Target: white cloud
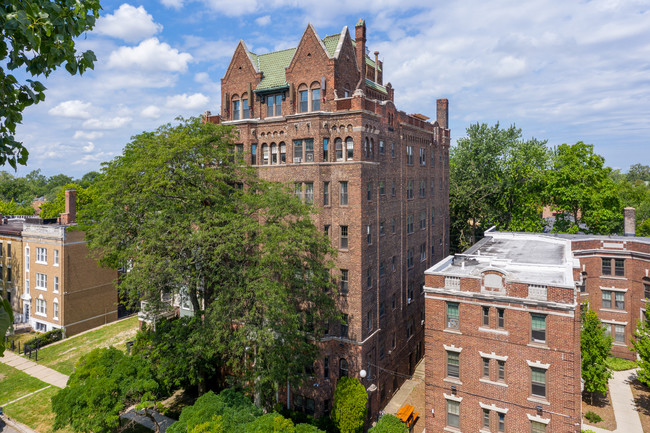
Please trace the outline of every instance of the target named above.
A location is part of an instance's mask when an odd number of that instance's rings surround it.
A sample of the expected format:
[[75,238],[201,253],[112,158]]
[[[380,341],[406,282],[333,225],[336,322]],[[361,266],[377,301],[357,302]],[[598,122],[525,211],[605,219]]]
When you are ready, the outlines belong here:
[[93,105],[91,103],[80,101],[82,100],[68,100],[70,101],[65,101],[50,109],[48,113],[55,116],[59,116],[73,118],[89,118],[91,115],[89,111]]
[[88,132],[79,130],[74,133],[73,139],[77,139],[94,140],[103,137],[104,133],[100,131],[92,131]]
[[155,119],[159,118],[161,110],[160,110],[159,106],[149,105],[140,112],[141,116],[148,118]]
[[182,8],[184,3],[183,0],[161,0],[161,2],[164,6],[178,10],[178,9]]
[[270,24],[271,22],[271,17],[270,15],[266,15],[261,17],[260,17],[255,20],[256,24],[257,24],[260,26],[266,26]]
[[121,47],[111,53],[108,62],[108,66],[113,68],[134,70],[176,72],[186,72],[188,63],[194,58],[188,53],[184,53],[172,47],[168,44],[160,41],[156,38],[150,38],[133,47]]
[[121,39],[128,42],[137,42],[154,35],[162,31],[163,25],[154,22],[152,15],[148,14],[143,6],[135,7],[128,4],[124,3],[112,14],[105,15],[99,18],[95,30],[97,33]]
[[94,143],[92,142],[88,142],[88,144],[82,148],[84,152],[88,153],[93,151],[95,147]]
[[112,152],[98,152],[100,153],[86,155],[76,161],[72,162],[72,165],[84,165],[98,162],[107,160],[114,155]]
[[96,118],[90,119],[84,122],[82,126],[86,129],[99,129],[108,130],[117,129],[122,127],[128,124],[132,119],[129,117],[115,117],[113,118],[102,118],[100,119]]
[[166,102],[166,106],[170,108],[185,110],[193,109],[197,109],[208,108],[209,98],[201,93],[196,93],[189,95],[185,93],[181,94],[168,97]]

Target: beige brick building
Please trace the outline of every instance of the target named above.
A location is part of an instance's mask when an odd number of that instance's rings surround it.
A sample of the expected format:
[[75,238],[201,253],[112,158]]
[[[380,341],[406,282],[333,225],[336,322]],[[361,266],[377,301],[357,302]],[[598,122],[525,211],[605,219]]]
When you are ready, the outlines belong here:
[[43,332],[62,327],[67,337],[117,319],[117,290],[115,284],[118,271],[101,268],[89,254],[83,232],[74,230],[76,191],[66,191],[66,212],[58,219],[42,219],[36,218],[16,219],[0,226],[0,239],[3,248],[0,262],[4,268],[3,279],[4,290],[9,290],[17,321],[29,323],[33,329]]
[[339,33],[321,38],[312,26],[308,26],[296,48],[259,55],[249,51],[243,41],[238,44],[221,84],[222,104],[219,116],[206,113],[206,121],[236,126],[239,135],[235,147],[263,178],[291,184],[302,199],[320,208],[313,221],[332,239],[332,244],[338,251],[336,262],[340,288],[339,305],[346,318],[344,323],[329,323],[329,334],[322,342],[322,359],[317,362],[313,386],[290,391],[287,402],[291,408],[319,415],[329,411],[337,379],[343,375],[358,376],[362,369],[369,373],[363,382],[370,392],[369,413],[374,417],[423,356],[424,298],[422,292],[424,270],[447,254],[449,241],[448,182],[448,155],[450,140],[447,99],[430,103],[437,120],[429,122],[427,116],[400,111],[394,104],[394,90],[390,83],[384,84],[386,73],[376,51],[372,59],[366,52],[366,25],[361,19],[355,27],[353,40],[346,26]]

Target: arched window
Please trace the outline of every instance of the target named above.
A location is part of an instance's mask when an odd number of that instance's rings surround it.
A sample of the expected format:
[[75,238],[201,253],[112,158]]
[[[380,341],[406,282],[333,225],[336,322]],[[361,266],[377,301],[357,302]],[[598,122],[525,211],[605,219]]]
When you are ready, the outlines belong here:
[[267,144],[265,143],[263,144],[262,145],[262,155],[263,159],[262,161],[262,165],[268,165],[269,163],[269,148]]
[[250,118],[250,111],[248,95],[247,93],[244,93],[241,98],[242,110],[242,114],[241,118],[244,119]]
[[299,104],[298,109],[299,112],[308,112],[309,110],[309,92],[307,86],[303,84],[299,86],[298,91],[298,100]]
[[337,161],[342,161],[343,159],[343,144],[341,138],[337,138],[335,139],[336,157]]
[[373,158],[374,156],[374,138],[372,138],[370,139],[369,154],[370,158]]
[[232,120],[239,120],[240,118],[240,99],[238,95],[233,95],[232,100]]
[[346,160],[353,160],[353,141],[352,137],[348,137],[346,138],[347,156]]
[[271,143],[271,164],[277,164],[278,162],[278,149],[276,145],[276,143]]
[[345,358],[341,358],[339,361],[339,378],[342,377],[347,377],[348,375],[348,364]]
[[311,86],[311,95],[310,93],[311,101],[311,111],[320,111],[321,107],[320,102],[321,104],[321,93],[320,84],[316,82],[314,82]]
[[364,144],[364,157],[368,157],[369,153],[368,146],[369,148],[369,141],[368,137],[365,137]]
[[280,150],[280,163],[286,163],[286,146],[284,142],[282,142],[279,144]]

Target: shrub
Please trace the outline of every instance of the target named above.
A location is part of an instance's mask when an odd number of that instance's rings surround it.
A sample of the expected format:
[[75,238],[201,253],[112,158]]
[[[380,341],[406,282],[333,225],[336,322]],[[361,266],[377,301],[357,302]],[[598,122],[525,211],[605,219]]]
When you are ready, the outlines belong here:
[[583,415],[589,421],[593,423],[597,423],[602,421],[603,419],[597,414],[592,411],[589,411]]
[[29,340],[24,344],[25,350],[33,350],[37,347],[41,348],[42,347],[62,339],[63,335],[62,329],[54,329],[43,334],[41,334]]
[[621,371],[633,369],[637,367],[637,362],[621,358],[612,357],[608,357],[605,362],[608,368],[614,371]]

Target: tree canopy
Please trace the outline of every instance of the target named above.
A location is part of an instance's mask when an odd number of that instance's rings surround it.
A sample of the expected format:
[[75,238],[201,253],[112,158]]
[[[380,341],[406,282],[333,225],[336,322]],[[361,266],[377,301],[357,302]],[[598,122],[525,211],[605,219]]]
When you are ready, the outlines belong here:
[[[79,219],[92,248],[105,265],[129,270],[120,280],[118,289],[134,303],[144,300],[149,310],[155,312],[171,308],[166,299],[185,297],[203,322],[201,347],[214,353],[235,376],[243,378],[245,385],[254,385],[263,401],[273,401],[277,383],[301,383],[305,367],[310,366],[319,354],[313,341],[323,335],[323,324],[338,317],[332,294],[337,290],[333,281],[331,257],[334,253],[327,238],[312,223],[310,206],[303,203],[284,186],[258,179],[254,169],[244,164],[232,143],[231,128],[190,119],[135,136],[121,155],[105,165],[96,186],[97,196],[82,212]],[[198,376],[196,385],[205,392],[205,379]]]
[[16,76],[5,71],[22,70],[29,75],[46,77],[61,65],[65,63],[65,69],[71,74],[81,74],[89,68],[93,68],[96,58],[92,50],[80,53],[76,51],[74,38],[93,28],[100,11],[99,0],[5,0],[0,8],[0,83],[0,165],[8,163],[15,169],[18,164],[26,165],[28,157],[28,150],[14,136],[17,124],[21,123],[23,109],[44,100],[45,87],[40,82],[29,79],[22,84]]
[[644,317],[639,321],[635,330],[634,339],[632,342],[634,350],[636,351],[639,357],[638,363],[639,367],[638,376],[639,381],[648,386],[650,386],[650,309],[646,309]]
[[336,425],[341,433],[359,433],[363,431],[364,422],[366,418],[368,394],[364,386],[355,378],[350,378],[345,376],[338,379],[334,395],[334,404],[332,417]]
[[69,426],[76,432],[91,433],[110,433],[119,425],[119,418],[125,409],[144,400],[150,400],[158,395],[159,388],[153,376],[150,365],[141,358],[127,355],[112,347],[100,349],[95,349],[81,358],[70,378],[66,387],[52,397],[52,408],[55,414],[54,430]]
[[594,393],[606,394],[608,387],[608,380],[611,376],[611,372],[606,365],[606,359],[611,350],[612,344],[612,338],[606,334],[606,330],[598,317],[597,313],[590,308],[587,303],[587,309],[584,313],[582,318],[581,341],[581,375],[584,382],[584,391],[590,394],[592,401]]
[[8,329],[12,326],[14,318],[12,309],[10,304],[8,300],[0,297],[0,356],[2,356],[4,352],[5,346],[5,340],[4,336]]
[[408,429],[405,424],[399,418],[394,415],[390,414],[383,414],[375,426],[368,430],[368,433],[408,433]]

